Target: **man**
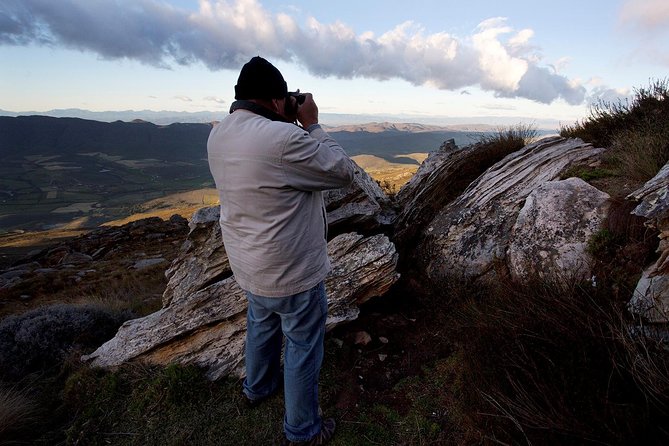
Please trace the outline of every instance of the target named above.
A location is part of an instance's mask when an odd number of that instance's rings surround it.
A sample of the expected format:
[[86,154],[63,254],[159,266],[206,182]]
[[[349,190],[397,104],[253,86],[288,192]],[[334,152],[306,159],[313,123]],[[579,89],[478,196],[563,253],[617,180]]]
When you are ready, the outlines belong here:
[[248,301],[246,350],[246,378],[242,388],[252,405],[274,394],[281,385],[280,359],[283,337],[286,341],[283,379],[285,402],[285,445],[321,445],[330,440],[336,427],[333,419],[321,420],[318,398],[318,380],[323,357],[323,342],[327,309],[324,279],[331,269],[326,250],[327,223],[322,190],[344,187],[353,181],[354,165],[342,148],[318,125],[318,109],[311,94],[300,95],[301,106],[295,96],[288,93],[287,85],[278,69],[262,57],[253,57],[241,70],[235,90],[235,100],[228,116],[212,129],[207,145],[210,168],[220,195],[221,209],[220,225],[226,250],[235,279],[246,292]]

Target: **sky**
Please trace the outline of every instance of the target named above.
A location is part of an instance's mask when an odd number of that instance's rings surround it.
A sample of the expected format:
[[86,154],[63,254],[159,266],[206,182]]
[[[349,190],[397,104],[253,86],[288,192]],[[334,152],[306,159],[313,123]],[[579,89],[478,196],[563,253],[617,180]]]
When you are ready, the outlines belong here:
[[76,108],[98,111],[121,110],[219,111],[223,117],[234,98],[234,86],[242,65],[257,54],[279,67],[291,90],[311,91],[322,113],[394,115],[414,121],[458,118],[491,123],[501,118],[552,119],[568,124],[587,116],[590,104],[598,100],[617,101],[648,85],[652,81],[666,79],[669,72],[669,0],[563,0],[555,3],[524,0],[341,0],[335,1],[259,0],[0,0],[0,109],[16,112]]

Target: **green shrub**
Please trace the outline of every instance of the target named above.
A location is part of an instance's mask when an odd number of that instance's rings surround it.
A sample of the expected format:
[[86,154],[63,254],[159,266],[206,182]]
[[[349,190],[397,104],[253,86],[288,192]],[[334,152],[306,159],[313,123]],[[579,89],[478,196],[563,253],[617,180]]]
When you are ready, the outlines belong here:
[[579,178],[587,182],[598,179],[613,177],[618,175],[616,171],[612,169],[582,166],[575,166],[568,169],[562,173],[560,177],[562,180],[573,177]]
[[640,127],[648,126],[652,129],[659,123],[666,120],[669,115],[669,81],[666,79],[651,81],[649,87],[636,89],[631,100],[612,102],[600,100],[591,106],[589,116],[571,126],[567,125],[561,128],[560,135],[566,137],[578,137],[599,147],[610,147],[615,139],[616,135],[622,130],[630,130],[634,131]]

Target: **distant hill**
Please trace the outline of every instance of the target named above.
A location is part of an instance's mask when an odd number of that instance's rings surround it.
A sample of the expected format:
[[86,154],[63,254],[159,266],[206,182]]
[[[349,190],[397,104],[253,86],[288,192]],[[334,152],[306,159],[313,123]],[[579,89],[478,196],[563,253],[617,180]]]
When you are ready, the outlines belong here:
[[[111,156],[120,156],[135,159],[153,158],[168,161],[189,161],[206,159],[206,143],[212,124],[199,123],[158,125],[140,120],[129,122],[116,121],[111,123],[75,118],[58,118],[43,116],[0,117],[0,155],[5,159],[21,158],[28,155],[71,155],[84,152],[101,152]],[[459,146],[473,143],[472,136],[482,131],[480,126],[471,131],[453,130],[448,127],[429,126],[418,124],[372,123],[368,124],[327,128],[328,132],[345,148],[350,155],[371,154],[391,160],[397,155],[418,152],[427,152],[437,149],[443,141],[453,138]]]
[[[213,124],[201,123],[158,125],[137,118],[131,122],[103,122],[78,118],[58,118],[43,116],[0,117],[0,156],[4,162],[0,164],[0,231],[14,229],[43,229],[76,222],[80,226],[91,227],[107,221],[121,219],[137,211],[142,203],[180,192],[213,187],[207,162],[206,142]],[[346,150],[350,156],[373,155],[390,163],[417,166],[416,157],[407,155],[436,150],[446,139],[453,139],[460,146],[472,143],[472,132],[418,124],[372,123],[364,125],[329,128],[329,132]]]
[[[487,116],[467,117],[429,116],[421,115],[363,114],[320,113],[321,122],[330,126],[361,124],[372,122],[390,122],[394,123],[417,122],[426,125],[442,126],[442,129],[471,131],[485,127],[512,126],[520,123],[531,124],[536,128],[553,132],[560,128],[560,121],[548,118],[539,119],[519,116],[513,117]],[[93,111],[74,108],[66,109],[57,109],[46,111],[33,111],[15,112],[0,109],[0,116],[12,117],[37,115],[55,117],[74,117],[105,122],[122,121],[128,122],[138,119],[160,125],[165,125],[175,123],[209,123],[220,120],[228,114],[228,106],[224,105],[222,110],[216,111],[187,112],[179,111],[130,110],[118,111]]]
[[168,161],[201,159],[206,157],[206,142],[212,124],[173,124],[162,126],[142,121],[127,122],[117,121],[109,123],[77,118],[57,118],[42,116],[22,116],[20,117],[0,117],[0,154],[4,159],[34,155],[68,155],[84,152],[102,152],[108,155],[117,155],[134,159],[155,158]]

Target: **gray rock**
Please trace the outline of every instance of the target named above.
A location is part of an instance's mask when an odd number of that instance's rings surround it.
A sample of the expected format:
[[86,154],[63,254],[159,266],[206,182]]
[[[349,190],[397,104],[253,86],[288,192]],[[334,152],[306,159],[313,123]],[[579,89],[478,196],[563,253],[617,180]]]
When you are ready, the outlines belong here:
[[62,259],[60,263],[64,265],[78,265],[85,264],[93,262],[93,257],[89,255],[78,252],[73,252],[68,254]]
[[564,139],[557,136],[543,139],[507,156],[487,170],[456,199],[443,208],[422,232],[422,239],[416,251],[416,258],[421,262],[429,280],[439,283],[454,276],[472,279],[493,279],[499,273],[508,274],[507,251],[512,239],[512,230],[527,197],[544,183],[558,179],[561,173],[571,165],[596,162],[604,149],[596,148],[577,139]]
[[634,293],[629,303],[629,309],[653,323],[669,323],[669,162],[656,174],[656,176],[626,198],[640,202],[632,213],[647,219],[646,225],[660,231],[659,236],[660,240],[658,246],[659,259],[645,270],[635,289]]
[[220,209],[218,205],[197,210],[189,224],[190,231],[178,257],[174,260],[165,273],[168,281],[163,297],[163,306],[168,306],[174,300],[179,300],[199,291],[212,283],[223,280],[232,275],[227,255],[223,244],[219,222]]
[[561,181],[550,181],[539,186],[528,196],[511,232],[511,238],[507,254],[510,272],[515,279],[522,281],[531,277],[537,277],[551,281],[563,281],[586,280],[591,278],[593,260],[586,250],[588,241],[600,228],[609,208],[609,195],[599,190],[578,178],[572,178]]
[[156,265],[166,262],[167,261],[163,258],[151,258],[147,259],[144,259],[136,261],[133,266],[133,269],[142,270],[150,267]]
[[362,169],[356,165],[355,176],[352,184],[345,188],[324,191],[324,199],[326,206],[329,235],[332,237],[342,233],[356,231],[367,232],[391,223],[395,217],[390,201],[378,184]]
[[650,265],[643,273],[635,289],[632,297],[627,307],[634,313],[643,316],[647,322],[657,324],[665,324],[669,323],[669,275],[663,274],[656,274],[656,265]]

